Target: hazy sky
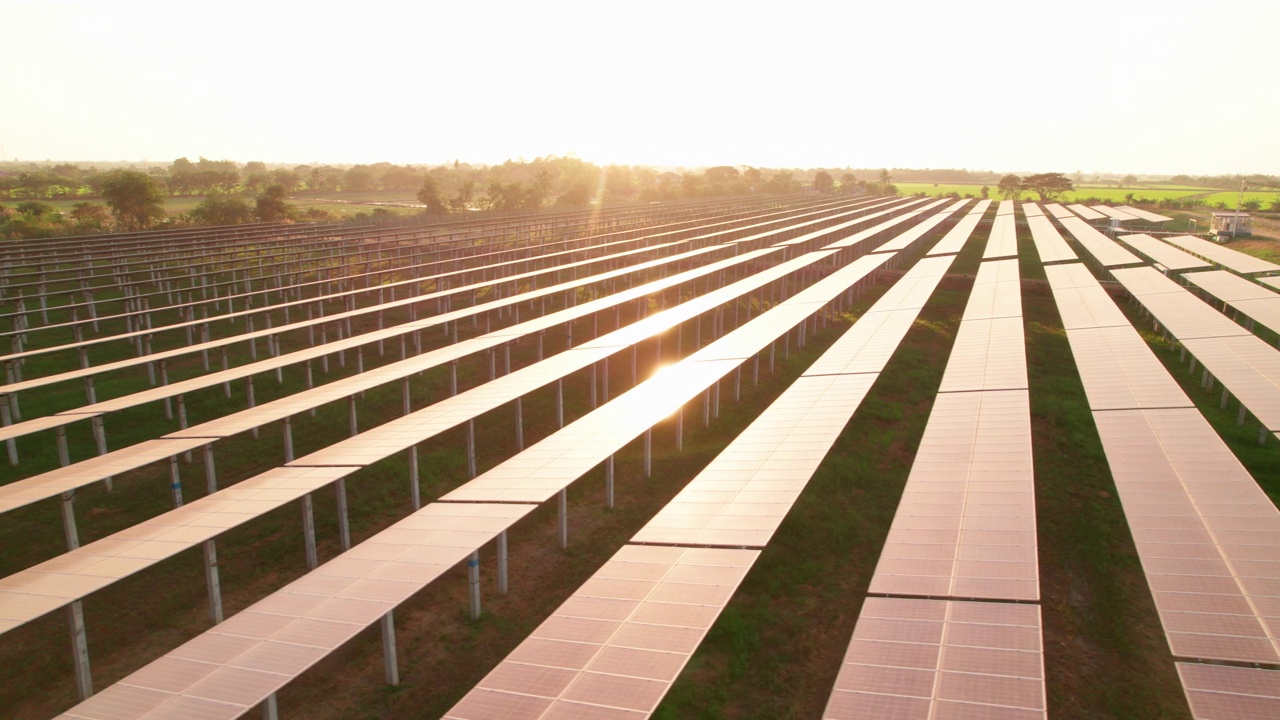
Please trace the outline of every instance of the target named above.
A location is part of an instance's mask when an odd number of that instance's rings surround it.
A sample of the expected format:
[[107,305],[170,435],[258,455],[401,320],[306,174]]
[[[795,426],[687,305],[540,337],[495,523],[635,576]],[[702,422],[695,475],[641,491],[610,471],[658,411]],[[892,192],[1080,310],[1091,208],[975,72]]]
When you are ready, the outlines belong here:
[[172,2],[0,0],[0,156],[7,160],[150,160],[166,164],[179,156],[295,163],[436,163],[456,158],[480,163],[569,152],[592,162],[688,166],[747,164],[770,167],[961,167],[1015,171],[1197,173],[1280,172],[1280,2],[1081,0],[1067,3],[926,1],[902,2],[407,2]]

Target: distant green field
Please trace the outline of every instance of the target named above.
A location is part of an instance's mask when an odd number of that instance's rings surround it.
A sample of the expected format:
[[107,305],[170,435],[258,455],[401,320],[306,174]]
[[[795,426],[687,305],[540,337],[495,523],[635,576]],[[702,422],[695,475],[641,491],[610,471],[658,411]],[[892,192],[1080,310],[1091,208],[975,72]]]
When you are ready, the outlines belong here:
[[[1246,191],[1244,195],[1244,201],[1256,200],[1261,203],[1264,210],[1269,208],[1270,204],[1275,201],[1280,201],[1280,191]],[[1214,208],[1218,202],[1224,203],[1228,208],[1235,209],[1239,196],[1238,192],[1224,192],[1215,193],[1205,198],[1203,203]]]
[[[170,215],[174,215],[188,212],[205,199],[201,197],[195,197],[184,196],[180,197],[165,197],[165,211]],[[67,213],[77,204],[81,202],[88,202],[99,205],[105,205],[104,200],[97,199],[38,200],[38,202],[52,206],[59,212]],[[8,201],[4,204],[15,206],[21,201]]]
[[417,203],[416,192],[412,190],[396,191],[386,191],[344,192],[322,193],[295,193],[290,196],[292,201],[304,204],[318,204],[328,201],[337,201],[355,203],[380,202],[408,202]]
[[1109,203],[1124,203],[1129,202],[1128,195],[1132,194],[1136,202],[1184,198],[1204,193],[1204,188],[1175,190],[1150,188],[1149,187],[1113,188],[1089,187],[1079,189],[1065,195],[1064,199],[1068,202],[1077,202],[1081,199],[1093,197]]
[[[1207,192],[1204,188],[1163,189],[1148,187],[1136,187],[1120,188],[1096,186],[1084,186],[1063,196],[1059,201],[1071,203],[1077,202],[1084,198],[1097,198],[1103,202],[1118,203],[1128,202],[1127,195],[1132,193],[1137,201],[1156,201],[1165,199],[1182,198]],[[901,193],[914,194],[922,192],[928,195],[945,195],[955,192],[962,196],[969,195],[980,198],[982,185],[977,184],[913,183],[895,183]],[[998,199],[1002,197],[994,185],[989,185],[991,198]],[[1034,194],[1029,194],[1023,198],[1035,198]]]
[[[894,184],[901,193],[911,195],[923,192],[928,195],[947,195],[953,192],[959,193],[961,196],[970,195],[980,198],[983,185],[973,184],[919,183],[902,182]],[[999,198],[995,183],[988,186],[991,198]]]

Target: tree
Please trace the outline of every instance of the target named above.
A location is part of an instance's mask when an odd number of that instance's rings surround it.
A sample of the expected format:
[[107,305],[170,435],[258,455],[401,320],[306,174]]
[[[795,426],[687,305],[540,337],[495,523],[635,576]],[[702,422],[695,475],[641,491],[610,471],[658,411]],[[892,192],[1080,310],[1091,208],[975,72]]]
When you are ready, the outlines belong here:
[[984,185],[981,189],[981,199],[989,199],[990,193],[990,187]]
[[391,165],[383,170],[381,177],[381,185],[384,190],[411,190],[415,186],[422,171],[410,167]]
[[1132,186],[1138,182],[1136,176],[1131,174],[1125,175],[1122,179],[1122,183],[1126,186]]
[[293,215],[293,207],[286,202],[287,192],[283,185],[275,183],[266,187],[256,201],[256,214],[261,221],[268,222],[276,222],[288,219]]
[[164,198],[159,186],[149,175],[133,170],[120,170],[108,174],[102,185],[102,193],[105,201],[115,217],[118,224],[129,230],[143,229],[164,218]]
[[1023,178],[1013,174],[1006,174],[998,183],[997,189],[1006,199],[1019,200],[1025,189]]
[[188,213],[196,223],[211,225],[228,225],[244,223],[251,221],[253,217],[253,212],[248,203],[240,198],[230,194],[221,192],[213,192]]
[[703,185],[702,177],[690,172],[681,175],[681,191],[684,197],[692,199],[698,196]]
[[890,173],[887,168],[880,170],[878,181],[881,185],[885,185],[886,186],[892,184],[892,178]]
[[344,192],[361,192],[374,189],[375,183],[375,176],[373,171],[369,166],[363,165],[356,165],[346,171],[342,177],[342,188]]
[[717,184],[726,183],[738,178],[740,174],[738,170],[731,166],[717,166],[706,169],[703,174],[708,182]]
[[70,215],[75,222],[77,232],[94,232],[102,230],[110,220],[110,213],[105,206],[88,202],[79,202],[74,205]]
[[287,192],[291,192],[297,188],[302,182],[302,176],[295,171],[281,168],[271,172],[271,180],[276,183],[283,185]]
[[789,171],[779,171],[771,177],[765,184],[763,189],[767,192],[784,194],[789,193],[794,191],[794,183],[793,174]]
[[825,170],[820,170],[815,174],[813,184],[814,188],[820,192],[830,192],[834,186],[834,181],[830,173]]
[[487,185],[485,204],[489,209],[500,211],[511,211],[520,209],[525,200],[525,190],[521,182],[504,183],[498,180],[493,180]]
[[1029,176],[1023,180],[1023,187],[1038,194],[1042,202],[1051,202],[1063,194],[1074,189],[1072,181],[1062,173],[1043,173]]
[[35,201],[25,201],[17,204],[16,209],[19,214],[23,214],[38,218],[48,213],[52,213],[55,208],[51,205]]
[[448,201],[448,207],[451,212],[463,212],[467,210],[474,196],[476,182],[468,180],[461,184],[456,195]]
[[425,206],[427,215],[442,215],[447,214],[448,208],[445,203],[441,198],[438,185],[430,175],[425,175],[421,186],[416,195],[419,201]]
[[582,178],[577,181],[573,184],[556,199],[555,206],[572,207],[579,207],[588,205],[593,194],[594,190],[589,180]]

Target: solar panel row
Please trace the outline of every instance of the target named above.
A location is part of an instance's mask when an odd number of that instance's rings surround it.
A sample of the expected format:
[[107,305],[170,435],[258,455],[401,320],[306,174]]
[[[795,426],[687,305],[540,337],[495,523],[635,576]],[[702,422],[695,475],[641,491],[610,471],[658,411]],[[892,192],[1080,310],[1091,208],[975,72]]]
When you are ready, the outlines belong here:
[[1253,329],[1255,321],[1273,332],[1280,332],[1280,296],[1272,290],[1230,272],[1221,270],[1190,273],[1183,276],[1186,282],[1199,288],[1202,292],[1223,303],[1223,313],[1229,308],[1235,310],[1237,319],[1244,317],[1249,328]]
[[[1130,325],[1114,324],[1114,313],[1094,313],[1108,319],[1090,327],[1078,311],[1066,329],[1119,495],[1172,652],[1181,658],[1273,664],[1280,660],[1277,630],[1280,626],[1280,574],[1273,560],[1280,538],[1280,514]],[[1279,683],[1276,673],[1238,668],[1215,668],[1179,663],[1179,672],[1195,717],[1202,719],[1229,717],[1269,717],[1280,712],[1280,693],[1241,691],[1244,687]],[[1061,266],[1046,268],[1056,302],[1066,319],[1078,293],[1092,279],[1082,267]],[[1173,297],[1161,282],[1150,282],[1144,299]]]
[[[201,344],[190,343],[178,349],[160,353],[150,353],[146,356],[119,362],[93,369],[83,369],[64,373],[34,381],[0,387],[0,392],[15,392],[41,386],[46,383],[65,381],[95,375],[100,371],[115,370],[145,364],[151,364],[163,359],[169,359],[198,351],[203,353],[241,341],[252,341],[259,338],[278,336],[290,330],[299,330],[344,321],[350,326],[350,320],[375,313],[381,316],[385,311],[407,306],[418,306],[432,299],[445,299],[482,289],[527,281],[536,292],[537,277],[544,275],[560,275],[571,268],[577,275],[577,269],[623,258],[638,259],[642,256],[665,248],[672,250],[685,243],[705,252],[709,246],[707,243],[735,231],[723,230],[676,240],[630,249],[606,258],[593,258],[563,263],[548,269],[535,271],[527,269],[505,277],[485,278],[457,288],[441,288],[437,286],[431,293],[414,295],[400,300],[394,300],[394,287],[402,285],[413,291],[419,283],[428,281],[432,278],[405,280],[389,285],[383,285],[379,290],[379,299],[384,291],[392,293],[391,302],[384,301],[374,306],[312,319],[310,315],[311,302],[319,302],[322,298],[311,298],[305,301],[286,303],[290,307],[297,306],[308,311],[309,319],[272,328],[216,340],[209,340]],[[740,232],[748,229],[777,224],[782,221],[774,220],[766,223],[758,223],[736,228]],[[797,224],[799,227],[830,222],[828,217]],[[109,341],[120,337],[100,338],[88,343],[81,343],[79,347],[85,347],[89,344]],[[746,241],[767,236],[768,232],[761,232],[742,239]],[[333,294],[330,299],[350,296],[355,290]],[[186,323],[189,327],[200,327],[208,324],[203,320]],[[502,264],[515,270],[522,261]],[[567,251],[562,255],[565,259],[571,257],[574,251]],[[856,214],[866,210],[851,210],[843,215]],[[260,311],[241,311],[236,317]],[[660,235],[670,234],[689,235],[686,231],[679,233],[660,233]],[[145,330],[134,335],[146,335]],[[277,305],[274,309],[280,309],[284,305]],[[169,327],[176,330],[181,325]],[[36,354],[44,351],[29,351]],[[742,226],[741,222],[731,224]]]
[[980,201],[932,248],[925,254],[929,256],[955,254],[961,250],[992,203],[989,199]]
[[[752,552],[766,545],[918,313],[919,306],[899,310],[901,300],[885,295],[846,333],[631,540],[653,547],[625,546],[611,563],[638,551],[687,552],[683,546],[720,547],[716,552]],[[550,647],[541,633],[560,627],[564,617],[574,617],[583,601],[601,592],[627,592],[609,581],[618,572],[607,565],[445,716],[478,720],[523,713],[532,718],[553,718],[565,713],[647,718],[701,639],[701,633],[688,633],[693,642],[673,649],[661,674],[648,665],[612,666],[613,678],[596,678],[594,661],[565,661],[566,653],[592,653],[594,643],[579,637],[557,638],[576,644]],[[946,257],[916,265],[903,278],[926,296],[942,277],[938,265],[954,258]],[[621,642],[627,648],[649,649],[648,643],[666,642],[667,630],[647,627],[642,633],[632,633]],[[699,617],[708,627],[724,604],[718,596],[715,604],[705,602]],[[600,684],[614,687],[616,692],[581,695],[581,688]],[[566,670],[550,676],[547,668]],[[735,575],[730,595],[741,576]]]
[[1138,208],[1127,205],[1122,205],[1115,208],[1144,221],[1151,223],[1155,223],[1170,222],[1172,218]]
[[[205,532],[167,538],[164,555],[149,549],[112,580],[140,570],[349,475],[354,470],[376,462],[496,408],[645,339],[802,268],[824,255],[815,253],[766,270],[545,360],[294,461],[291,467],[266,472],[154,520],[161,527],[192,524],[192,513],[207,513],[206,507],[224,508],[226,499],[238,500],[231,515],[221,514]],[[410,361],[408,368],[381,368],[305,393],[204,424],[169,436],[47,474],[30,481],[0,488],[13,491],[0,497],[0,510],[8,510],[101,480],[105,471],[113,475],[196,448],[216,438],[242,432],[252,426],[302,412],[320,402],[352,395],[360,388],[389,381],[383,374],[399,377],[425,366],[425,356]],[[105,581],[80,582],[62,577],[61,586],[81,588],[78,594],[42,592],[49,574],[98,576],[95,569],[76,563],[64,572],[64,556],[0,580],[0,619],[9,623],[0,632],[31,620],[102,587]],[[121,540],[135,540],[132,528],[68,554],[90,558],[115,552]],[[743,255],[754,260],[773,251],[768,248]],[[667,286],[680,281],[677,275],[650,285]],[[561,313],[587,312],[591,309],[584,304]],[[457,346],[449,346],[434,354],[452,354]],[[302,472],[315,467],[314,475]]]
[[1208,268],[1208,263],[1143,233],[1133,235],[1119,235],[1118,239],[1136,250],[1143,256],[1162,265],[1170,271],[1179,272],[1189,270]]
[[1053,225],[1051,221],[1041,213],[1036,205],[1028,203],[1023,205],[1029,229],[1032,234],[1032,238],[1042,263],[1050,263],[1076,259],[1077,255],[1068,245]]
[[1265,441],[1266,434],[1280,430],[1280,352],[1224,316],[1179,285],[1151,268],[1134,268],[1115,271],[1116,278],[1137,300],[1191,355],[1203,365],[1205,373],[1201,385],[1207,385],[1212,377],[1222,382],[1224,389],[1239,398],[1242,409],[1246,408],[1261,422],[1260,441]]
[[1096,210],[1082,204],[1077,203],[1066,206],[1066,207],[1080,217],[1087,221],[1104,220],[1107,216]]
[[[11,244],[7,244],[3,292],[59,285],[57,276],[75,274],[74,282],[62,282],[78,292],[97,276],[110,275],[114,282],[129,282],[136,272],[145,280],[162,284],[170,270],[176,273],[172,282],[199,280],[207,283],[209,271],[239,269],[235,277],[247,280],[254,269],[260,273],[271,266],[263,259],[287,257],[302,251],[320,255],[327,265],[341,264],[348,248],[359,247],[360,253],[388,242],[430,246],[430,253],[447,246],[453,251],[470,246],[525,244],[537,234],[551,233],[561,235],[634,227],[639,224],[651,227],[667,220],[688,222],[699,217],[726,217],[734,213],[771,207],[820,205],[824,202],[735,201],[695,205],[600,210],[508,219],[369,228],[337,225],[274,225],[247,232],[241,226],[183,231],[152,231],[132,249],[124,247],[118,235],[69,239],[72,249],[58,248],[41,253],[13,255]],[[9,271],[14,264],[38,268],[27,273]],[[256,258],[260,264],[248,267],[244,261]],[[36,278],[24,284],[22,278]]]
[[1261,259],[1198,237],[1187,235],[1166,238],[1166,241],[1188,252],[1206,259],[1223,267],[1241,274],[1272,273],[1280,271],[1279,265]]
[[[979,717],[1043,718],[1046,706],[1039,607],[1007,602],[1039,600],[1030,416],[1017,259],[985,261],[980,268],[937,397],[873,577],[849,647],[823,717],[832,719]],[[1008,242],[995,226],[987,248]]]
[[[784,302],[781,306],[750,322],[738,330],[721,339],[722,341],[731,339],[736,333],[749,334],[768,328],[774,324],[768,316],[789,305],[804,308],[810,314],[824,305],[821,300],[829,301],[839,296],[848,286],[862,277],[871,269],[885,260],[889,256],[881,255],[870,260],[855,262],[852,270],[845,268],[836,271],[833,275],[841,278],[843,285],[833,281],[829,278],[818,283],[828,289],[829,296],[825,298],[817,298],[811,293],[798,302],[795,298]],[[688,358],[679,365],[688,367],[695,375],[708,375],[717,374],[708,372],[706,368],[714,368],[718,371],[718,376],[722,376],[730,366],[737,366],[737,362],[730,360],[715,360],[714,358],[723,355],[734,356],[741,348],[732,344],[717,341],[702,350],[700,358]],[[591,425],[590,416],[569,426],[552,437],[571,435],[582,432],[578,428]],[[640,387],[599,409],[595,413],[608,410],[612,406],[624,400],[628,394],[638,394],[651,392],[643,383]],[[700,380],[693,383],[690,387],[686,387],[683,394],[687,395],[686,400],[696,394],[696,388],[705,382]],[[670,376],[656,378],[648,382],[650,388],[666,383]],[[176,698],[168,705],[171,709],[178,707],[172,702],[184,702],[183,698]],[[542,443],[525,452],[537,453]],[[668,386],[667,391],[679,393],[679,389]],[[828,256],[830,252],[816,254],[819,258]],[[356,551],[370,543],[366,542],[356,548]],[[685,380],[680,385],[689,386],[689,381]],[[529,508],[529,504],[519,504],[523,508]],[[96,698],[84,704],[91,705]],[[671,402],[670,398],[663,398],[667,402]],[[467,506],[476,506],[468,502]],[[653,396],[648,396],[651,402]]]
[[1102,267],[1108,268],[1141,263],[1141,259],[1098,231],[1093,227],[1083,220],[1076,218],[1064,218],[1059,221],[1063,226],[1088,252]]
[[1069,218],[1075,215],[1058,203],[1046,203],[1045,207],[1052,215],[1056,219],[1061,220],[1065,218]]
[[[146,393],[128,396],[97,406],[79,408],[66,414],[63,425],[80,419],[80,414],[97,411],[100,406],[104,412],[120,409],[158,400],[169,402],[168,398],[181,395],[183,391],[222,384],[229,389],[228,383],[232,380],[249,377],[258,372],[274,370],[279,373],[281,368],[317,357],[326,358],[332,353],[340,353],[347,348],[357,348],[377,340],[380,348],[382,340],[400,338],[403,345],[405,333],[415,333],[427,327],[472,316],[474,312],[515,307],[524,300],[548,296],[573,287],[580,287],[592,282],[601,282],[637,271],[653,269],[665,264],[716,251],[715,246],[695,250],[685,256],[657,260],[583,279],[547,289],[530,291],[521,296],[511,296],[487,304],[482,308],[467,309],[439,315],[432,319],[366,334],[316,348],[283,355],[228,371],[216,376],[209,376],[155,389]],[[98,370],[119,368],[170,359],[198,350],[206,353],[210,347],[222,347],[246,338],[275,335],[279,330],[265,330],[257,333],[217,342],[203,344],[116,363],[94,369],[77,371],[42,380],[31,381],[8,386],[9,390],[28,389],[42,386],[46,382],[52,382],[83,377],[90,383]],[[7,440],[11,462],[16,462],[17,452],[12,440],[31,430],[48,428],[46,423],[6,427],[0,434],[0,439]],[[99,420],[94,430],[99,434],[100,452],[105,452],[105,440]],[[771,235],[768,231],[751,236],[755,238],[766,238]],[[94,398],[93,385],[89,384],[86,390],[90,398]],[[810,233],[809,238],[821,236],[824,232]],[[344,317],[330,316],[330,321]],[[326,321],[319,321],[308,325],[320,324]],[[831,228],[826,232],[833,232],[838,228]],[[16,400],[9,398],[16,408]],[[808,225],[821,220],[800,224]],[[717,237],[714,233],[704,237]],[[873,202],[870,207],[878,205]]]

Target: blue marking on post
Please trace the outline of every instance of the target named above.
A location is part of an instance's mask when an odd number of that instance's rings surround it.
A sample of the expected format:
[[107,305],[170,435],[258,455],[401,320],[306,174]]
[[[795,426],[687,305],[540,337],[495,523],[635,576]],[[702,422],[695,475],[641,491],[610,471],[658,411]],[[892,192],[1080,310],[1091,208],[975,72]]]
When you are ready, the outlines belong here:
[[469,559],[468,562],[468,567],[478,567],[478,561],[474,559]]

